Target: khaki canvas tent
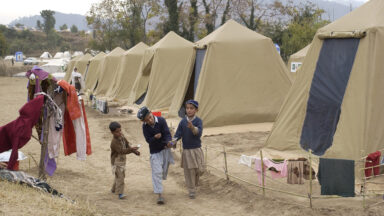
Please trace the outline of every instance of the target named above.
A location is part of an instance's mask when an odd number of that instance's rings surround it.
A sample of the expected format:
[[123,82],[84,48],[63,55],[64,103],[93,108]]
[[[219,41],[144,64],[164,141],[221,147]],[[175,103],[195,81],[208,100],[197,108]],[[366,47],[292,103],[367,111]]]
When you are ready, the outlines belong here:
[[88,68],[88,70],[84,76],[85,81],[86,89],[93,90],[92,87],[94,87],[97,81],[97,73],[100,65],[102,61],[106,55],[104,52],[100,52],[94,57],[90,59],[90,64]]
[[148,47],[145,43],[141,42],[136,45],[130,49],[124,52],[120,63],[118,67],[113,86],[107,94],[110,100],[116,99],[114,100],[126,100],[128,99],[134,83],[139,71],[141,62],[145,51]]
[[109,89],[113,87],[114,83],[113,82],[117,73],[117,70],[122,57],[123,57],[124,50],[120,47],[116,47],[116,48],[106,55],[99,67],[97,71],[97,81],[93,89],[94,94],[100,97],[101,96],[105,96]]
[[276,122],[266,143],[266,150],[275,155],[309,155],[304,150],[312,150],[314,154],[328,158],[359,160],[368,154],[384,148],[384,104],[383,100],[384,96],[384,1],[380,0],[372,0],[338,20],[318,30],[312,42],[311,47],[282,108]]
[[69,81],[71,77],[71,74],[77,62],[82,56],[77,56],[72,59],[70,61],[67,66],[66,73],[64,79],[64,80]]
[[193,43],[186,40],[173,32],[170,32],[153,46],[145,50],[144,56],[140,67],[140,71],[134,85],[133,95],[133,99],[130,103],[136,102],[141,97],[145,96],[144,102],[140,105],[147,105],[150,109],[163,110],[167,110],[171,104],[173,98],[176,92],[178,84],[185,79],[192,69],[193,65],[195,52]]
[[75,67],[77,68],[78,72],[84,76],[87,69],[87,65],[91,58],[92,60],[93,56],[92,55],[87,53],[83,56],[75,63]]
[[312,44],[307,45],[307,46],[295,53],[290,56],[288,62],[287,66],[291,76],[291,78],[295,78],[296,77],[296,73],[298,69],[302,64],[307,53],[311,45]]
[[200,104],[199,111],[199,115],[203,120],[205,126],[219,126],[237,124],[264,122],[273,122],[291,85],[291,82],[285,65],[278,53],[271,39],[252,31],[232,20],[230,20],[222,26],[201,40],[197,42],[199,48],[196,53],[196,61],[194,69],[180,82],[171,106],[169,112],[170,117],[177,116],[186,99],[195,98]]

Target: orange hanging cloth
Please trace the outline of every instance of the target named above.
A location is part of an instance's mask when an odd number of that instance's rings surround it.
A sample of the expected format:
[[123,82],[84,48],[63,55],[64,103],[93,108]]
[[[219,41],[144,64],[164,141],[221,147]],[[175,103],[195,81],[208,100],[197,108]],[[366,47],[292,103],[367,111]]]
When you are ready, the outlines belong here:
[[66,156],[76,152],[76,135],[74,127],[72,121],[81,117],[81,112],[80,107],[78,101],[77,93],[75,87],[63,80],[60,80],[56,83],[60,86],[67,92],[67,104],[64,116],[64,121],[63,140],[64,152]]

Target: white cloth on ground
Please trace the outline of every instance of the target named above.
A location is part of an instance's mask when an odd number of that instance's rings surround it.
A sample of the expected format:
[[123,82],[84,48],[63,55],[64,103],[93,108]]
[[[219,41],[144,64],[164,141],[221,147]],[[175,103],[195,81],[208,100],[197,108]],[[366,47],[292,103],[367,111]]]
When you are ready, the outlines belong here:
[[154,193],[159,194],[163,193],[163,189],[162,180],[166,180],[168,172],[168,169],[170,164],[174,164],[174,160],[170,149],[165,149],[157,153],[153,154],[150,155],[150,161],[152,172],[152,181],[153,185]]
[[[12,149],[1,153],[0,154],[0,162],[8,162],[12,151]],[[27,158],[21,151],[18,151],[18,161],[23,160]]]

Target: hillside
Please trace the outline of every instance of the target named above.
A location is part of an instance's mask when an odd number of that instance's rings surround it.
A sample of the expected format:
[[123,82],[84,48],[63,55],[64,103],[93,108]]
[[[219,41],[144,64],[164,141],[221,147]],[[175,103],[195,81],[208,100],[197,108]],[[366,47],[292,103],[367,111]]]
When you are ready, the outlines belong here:
[[[56,32],[53,43],[51,40],[49,45],[47,41],[45,33],[37,31],[31,31],[27,30],[19,31],[12,29],[5,27],[7,26],[0,25],[0,32],[5,36],[8,46],[8,55],[13,55],[17,51],[21,51],[27,56],[33,56],[37,57],[41,55],[44,51],[49,51],[53,56],[56,52],[63,51],[76,51],[78,50],[83,51],[88,45],[90,39],[89,35],[82,33],[60,32]],[[51,44],[54,43],[54,45]]]
[[[60,26],[64,25],[65,23],[69,28],[73,25],[77,26],[80,31],[83,30],[87,31],[90,30],[87,25],[86,21],[85,16],[78,14],[67,14],[56,11],[54,16],[56,20],[55,29],[58,30]],[[32,28],[36,28],[36,24],[37,20],[43,21],[40,15],[33,15],[35,16],[23,17],[19,18],[9,23],[9,26],[13,26],[17,24],[18,23],[22,24],[27,27]]]

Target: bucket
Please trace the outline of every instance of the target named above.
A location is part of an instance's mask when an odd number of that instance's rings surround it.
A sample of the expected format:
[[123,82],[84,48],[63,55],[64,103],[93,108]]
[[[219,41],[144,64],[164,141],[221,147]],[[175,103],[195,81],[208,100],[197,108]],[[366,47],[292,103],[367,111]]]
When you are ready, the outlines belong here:
[[161,117],[161,112],[152,112],[152,113],[154,116]]

